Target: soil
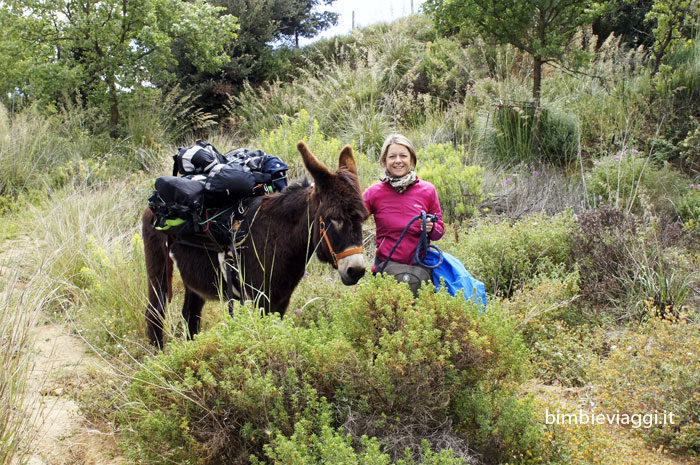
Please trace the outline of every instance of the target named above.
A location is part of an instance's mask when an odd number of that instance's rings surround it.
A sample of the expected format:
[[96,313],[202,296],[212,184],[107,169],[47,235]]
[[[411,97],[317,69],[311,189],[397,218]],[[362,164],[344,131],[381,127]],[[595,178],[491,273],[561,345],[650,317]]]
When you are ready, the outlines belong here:
[[99,369],[101,361],[96,357],[89,354],[86,344],[78,337],[71,334],[66,328],[53,323],[47,323],[35,328],[36,353],[35,362],[28,383],[28,394],[34,407],[32,417],[36,418],[37,436],[33,442],[28,465],[102,465],[121,464],[126,461],[120,457],[113,434],[109,432],[105,433],[88,424],[81,415],[76,399],[81,390],[85,388],[92,379],[87,373],[92,369]]

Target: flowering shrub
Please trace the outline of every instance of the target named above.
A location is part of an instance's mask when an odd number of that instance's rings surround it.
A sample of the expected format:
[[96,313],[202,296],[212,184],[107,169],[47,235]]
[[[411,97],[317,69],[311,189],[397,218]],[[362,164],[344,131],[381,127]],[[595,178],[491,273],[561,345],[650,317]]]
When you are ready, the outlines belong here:
[[700,341],[697,337],[699,326],[684,319],[675,323],[659,318],[652,318],[637,332],[628,331],[620,335],[611,347],[609,358],[598,365],[595,373],[596,383],[599,387],[598,397],[602,408],[628,413],[653,414],[674,413],[674,424],[657,424],[634,429],[646,440],[655,446],[662,445],[671,450],[688,452],[692,455],[700,456],[700,393],[697,388],[700,384]]
[[677,206],[677,213],[678,217],[684,224],[685,229],[694,232],[698,232],[700,229],[700,184],[695,183],[691,183],[688,189],[681,198]]

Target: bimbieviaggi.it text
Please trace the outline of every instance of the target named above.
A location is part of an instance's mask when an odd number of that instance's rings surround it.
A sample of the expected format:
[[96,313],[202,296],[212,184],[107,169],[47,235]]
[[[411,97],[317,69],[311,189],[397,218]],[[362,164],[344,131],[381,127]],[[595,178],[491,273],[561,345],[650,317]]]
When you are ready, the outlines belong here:
[[546,425],[557,424],[598,425],[610,424],[623,425],[632,425],[632,428],[649,428],[656,425],[674,425],[674,414],[671,412],[659,412],[640,414],[631,414],[615,412],[616,413],[595,413],[595,411],[588,413],[580,409],[575,413],[560,413],[558,408],[555,413],[551,413],[546,408],[545,421]]

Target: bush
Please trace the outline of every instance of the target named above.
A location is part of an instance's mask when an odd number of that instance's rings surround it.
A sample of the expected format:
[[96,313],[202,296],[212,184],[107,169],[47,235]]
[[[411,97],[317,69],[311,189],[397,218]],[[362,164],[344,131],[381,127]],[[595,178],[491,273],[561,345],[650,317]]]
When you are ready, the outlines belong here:
[[[289,167],[288,177],[292,179],[306,175],[306,170],[295,144],[300,140],[304,140],[314,155],[331,170],[337,169],[340,151],[345,144],[338,139],[325,137],[320,131],[318,121],[310,117],[308,112],[301,110],[295,119],[284,117],[281,125],[273,131],[262,130],[254,145],[271,154],[277,155],[287,163]],[[378,169],[377,164],[369,160],[365,154],[354,151],[354,157],[363,189],[373,182]]]
[[[530,402],[517,394],[517,385],[527,374],[527,352],[508,319],[495,307],[481,316],[474,305],[425,288],[416,300],[406,285],[399,285],[390,277],[374,277],[337,301],[330,321],[323,312],[306,321],[307,327],[294,326],[291,320],[280,321],[278,315],[261,316],[245,306],[230,320],[198,335],[194,342],[172,342],[168,352],[148,361],[134,377],[117,416],[123,428],[124,444],[132,459],[141,463],[161,463],[165,460],[181,463],[257,463],[267,457],[275,463],[301,463],[305,460],[360,463],[372,456],[382,463],[403,458],[405,463],[462,463],[472,449],[484,454],[490,464],[541,450],[540,425],[535,421]],[[449,452],[429,453],[423,438],[434,448],[454,448],[454,456]]]
[[587,188],[589,197],[594,204],[605,203],[628,213],[640,214],[645,211],[670,216],[675,212],[673,205],[677,202],[687,183],[684,177],[670,167],[666,166],[659,167],[645,157],[640,156],[639,152],[634,149],[624,149],[617,154],[606,156],[595,162],[587,181]]
[[413,83],[414,92],[427,94],[445,101],[462,101],[470,87],[469,85],[472,80],[469,65],[468,52],[459,45],[456,41],[443,38],[438,38],[426,46],[424,51],[420,54],[419,59],[415,67],[416,76]]
[[573,116],[560,110],[540,108],[540,120],[539,137],[536,136],[536,118],[534,105],[527,103],[499,106],[494,113],[493,124],[494,131],[485,140],[485,149],[487,154],[503,165],[512,166],[518,163],[546,163],[557,166],[566,166],[575,159],[578,153],[580,134],[578,122]]
[[604,206],[596,210],[581,214],[578,218],[580,228],[576,233],[576,238],[573,242],[573,247],[579,266],[582,293],[585,299],[590,301],[593,306],[605,305],[622,299],[626,296],[626,291],[619,277],[625,275],[632,265],[632,258],[629,254],[626,243],[628,237],[635,236],[640,225],[638,219],[631,215],[625,215],[620,211],[610,207]]
[[557,166],[565,167],[569,165],[571,161],[576,160],[579,148],[580,134],[579,124],[575,116],[559,109],[551,108],[543,111],[541,132],[539,141],[540,145],[539,149],[540,153],[539,158],[542,162]]
[[583,296],[590,301],[596,312],[605,313],[617,320],[640,320],[650,315],[647,301],[651,301],[663,312],[676,313],[689,299],[692,286],[696,279],[694,269],[680,247],[683,236],[679,225],[656,221],[645,223],[633,215],[627,215],[608,206],[579,216],[580,230],[574,242],[574,248],[580,269]]
[[694,231],[700,223],[700,184],[693,183],[681,198],[678,204],[677,209],[678,219],[682,221],[687,228]]
[[658,318],[652,318],[637,332],[628,331],[620,335],[611,347],[609,358],[601,362],[595,375],[600,388],[598,397],[602,408],[615,409],[621,413],[648,415],[658,414],[658,420],[668,413],[673,413],[673,424],[646,424],[634,430],[653,446],[662,445],[666,448],[678,452],[685,452],[696,457],[700,456],[700,394],[696,388],[700,383],[700,343],[697,326],[684,320],[674,323]]
[[462,150],[456,149],[450,144],[431,144],[419,151],[418,157],[419,163],[418,176],[434,184],[437,190],[445,221],[454,222],[474,215],[477,207],[484,199],[482,187],[484,168],[477,166],[466,166],[466,153]]
[[511,298],[502,302],[504,309],[517,323],[517,327],[530,350],[530,358],[536,378],[547,384],[557,383],[566,386],[582,386],[589,382],[590,365],[604,351],[599,329],[588,324],[577,303],[579,299],[579,276],[578,271],[567,273],[563,271],[565,267],[561,266],[548,273],[537,275],[521,289],[517,290]]
[[[352,437],[341,430],[331,426],[332,420],[329,412],[324,412],[319,416],[317,421],[302,420],[295,425],[294,434],[290,437],[278,434],[271,444],[265,446],[265,454],[270,460],[270,464],[299,465],[314,464],[318,463],[344,465],[352,464],[359,465],[389,465],[391,461],[389,455],[381,452],[381,444],[374,438],[361,437],[359,447],[353,447]],[[472,462],[456,457],[451,450],[443,450],[437,453],[432,452],[428,444],[424,441],[420,455],[417,461],[409,454],[404,458],[397,461],[396,465],[465,465]],[[260,463],[254,456],[250,463]]]
[[461,230],[457,228],[453,240],[448,233],[441,239],[440,247],[460,259],[473,276],[485,283],[488,293],[510,296],[514,291],[527,283],[538,272],[546,272],[561,264],[569,268],[573,267],[572,241],[576,230],[572,212],[568,211],[551,217],[541,214],[531,215],[516,223],[488,218],[476,220],[461,238],[458,234]]

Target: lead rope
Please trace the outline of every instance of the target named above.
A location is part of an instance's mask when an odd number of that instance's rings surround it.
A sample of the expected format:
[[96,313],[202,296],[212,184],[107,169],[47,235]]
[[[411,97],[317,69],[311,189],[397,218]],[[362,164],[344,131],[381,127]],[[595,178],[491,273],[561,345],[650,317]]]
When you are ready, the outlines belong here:
[[[427,234],[427,219],[428,215],[422,210],[420,214],[410,220],[402,232],[399,238],[383,263],[378,273],[383,273],[397,247],[408,231],[412,223],[418,219],[422,220],[421,236],[413,258],[414,265],[421,266],[430,269],[434,269],[440,266],[443,261],[443,254],[441,249],[434,245],[428,243]],[[431,248],[439,254],[439,259],[436,265],[432,265],[426,264],[424,261],[428,248]],[[437,222],[437,215],[432,215],[433,223]],[[423,259],[419,258],[423,249]]]

